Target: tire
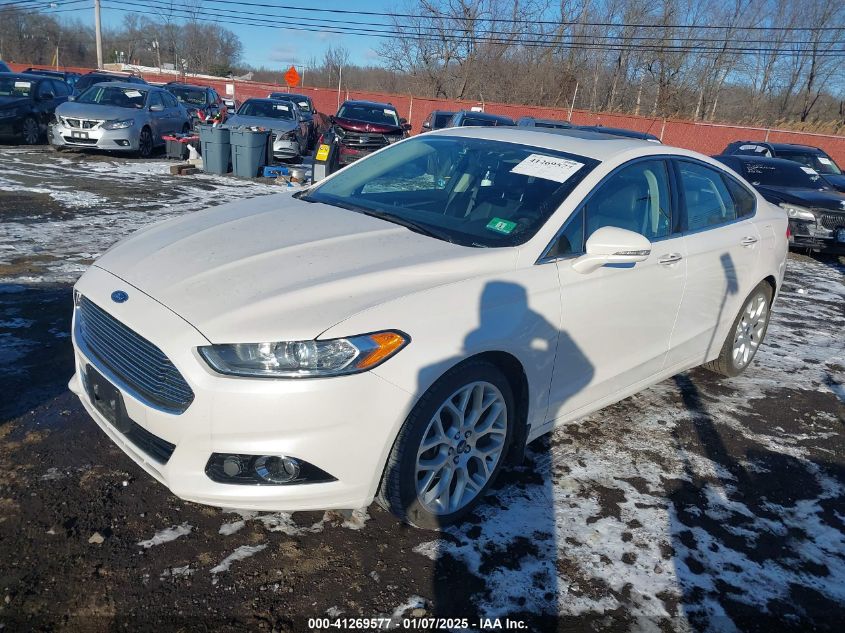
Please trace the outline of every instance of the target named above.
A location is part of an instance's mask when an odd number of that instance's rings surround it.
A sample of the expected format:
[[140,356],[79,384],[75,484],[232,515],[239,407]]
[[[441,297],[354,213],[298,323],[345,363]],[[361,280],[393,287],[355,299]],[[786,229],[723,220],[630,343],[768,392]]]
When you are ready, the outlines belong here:
[[773,294],[772,287],[764,281],[755,287],[746,299],[739,313],[734,320],[717,359],[702,365],[707,369],[724,376],[731,377],[739,375],[749,366],[765,336],[768,327]]
[[137,154],[141,158],[149,158],[153,151],[154,143],[151,131],[149,127],[145,126],[142,129],[139,136],[139,142]]
[[[466,515],[479,503],[495,480],[507,456],[513,436],[513,426],[517,418],[513,393],[506,377],[497,367],[483,360],[470,360],[450,370],[434,383],[420,399],[404,423],[394,443],[384,471],[376,501],[403,521],[420,528],[435,529],[457,522]],[[463,428],[458,431],[462,418],[457,415],[464,404]],[[424,440],[430,447],[421,452]]]
[[21,134],[24,145],[37,145],[41,137],[41,132],[37,121],[33,117],[29,116],[24,119],[21,128]]

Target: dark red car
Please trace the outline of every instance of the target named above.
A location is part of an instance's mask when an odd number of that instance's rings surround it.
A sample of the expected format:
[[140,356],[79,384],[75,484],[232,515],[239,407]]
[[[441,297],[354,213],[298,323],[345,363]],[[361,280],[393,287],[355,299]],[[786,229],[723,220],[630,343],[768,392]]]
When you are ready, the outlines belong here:
[[325,175],[389,144],[407,137],[411,128],[406,119],[400,117],[395,107],[389,103],[350,100],[343,103],[338,110],[337,114],[330,118],[331,124],[328,130],[320,137],[315,162],[325,165]]

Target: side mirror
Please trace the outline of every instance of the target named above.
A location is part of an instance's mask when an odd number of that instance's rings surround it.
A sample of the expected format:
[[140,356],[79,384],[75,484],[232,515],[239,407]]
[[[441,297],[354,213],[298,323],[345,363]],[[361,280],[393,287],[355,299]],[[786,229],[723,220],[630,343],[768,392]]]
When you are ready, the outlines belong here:
[[328,117],[331,124],[334,124],[335,122],[335,117],[336,116],[332,115]]
[[424,121],[422,125],[422,128],[427,129],[431,129],[431,123],[428,121]]
[[632,264],[646,260],[651,252],[651,244],[648,239],[641,235],[629,230],[609,226],[600,228],[589,237],[586,243],[586,254],[574,259],[571,265],[575,271],[584,274],[590,273],[607,264]]
[[41,96],[41,100],[45,100],[46,101],[55,99],[55,94],[51,92],[46,92]]
[[76,96],[74,95],[69,95],[67,99],[68,101],[72,101],[71,102],[76,100]]
[[412,127],[412,126],[410,123],[406,122],[401,124],[401,126],[403,130],[407,131],[411,131]]
[[149,107],[149,111],[152,112],[160,112],[164,111],[164,106],[159,104],[154,104]]

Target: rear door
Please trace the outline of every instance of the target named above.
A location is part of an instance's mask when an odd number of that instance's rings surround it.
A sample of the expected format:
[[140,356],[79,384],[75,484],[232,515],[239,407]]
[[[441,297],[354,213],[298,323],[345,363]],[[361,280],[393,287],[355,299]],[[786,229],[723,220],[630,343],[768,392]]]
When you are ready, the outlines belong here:
[[[149,110],[153,134],[153,140],[156,145],[161,144],[161,136],[169,132],[168,116],[168,112],[164,105],[160,91],[152,90],[149,97]],[[161,108],[154,110],[151,108]]]
[[763,239],[753,221],[755,197],[749,200],[744,186],[721,170],[693,159],[676,159],[674,163],[682,211],[682,222],[688,271],[686,286],[666,365],[695,365],[703,363],[717,356],[728,331],[744,300],[758,282],[758,258]]

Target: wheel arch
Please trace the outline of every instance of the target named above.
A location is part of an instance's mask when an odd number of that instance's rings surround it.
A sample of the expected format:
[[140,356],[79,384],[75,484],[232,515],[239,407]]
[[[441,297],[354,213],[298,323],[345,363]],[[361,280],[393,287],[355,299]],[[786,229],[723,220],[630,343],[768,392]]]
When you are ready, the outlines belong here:
[[770,306],[773,304],[778,291],[776,279],[773,275],[769,275],[761,281],[767,283],[770,287],[772,291]]

